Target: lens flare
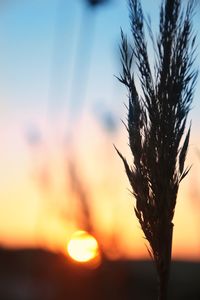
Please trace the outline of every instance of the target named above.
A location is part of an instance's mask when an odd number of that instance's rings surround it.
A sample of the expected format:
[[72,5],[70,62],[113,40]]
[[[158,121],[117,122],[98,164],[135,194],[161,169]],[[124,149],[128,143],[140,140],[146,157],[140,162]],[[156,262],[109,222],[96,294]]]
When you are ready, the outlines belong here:
[[67,249],[69,256],[74,260],[81,263],[86,263],[94,260],[98,258],[99,256],[99,248],[97,240],[91,235],[85,231],[81,230],[77,230],[72,236],[69,242],[68,241]]

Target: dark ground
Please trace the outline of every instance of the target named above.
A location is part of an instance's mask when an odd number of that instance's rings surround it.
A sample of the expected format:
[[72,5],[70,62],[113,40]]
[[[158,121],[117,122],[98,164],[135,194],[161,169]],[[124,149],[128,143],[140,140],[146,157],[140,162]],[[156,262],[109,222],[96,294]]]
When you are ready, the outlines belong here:
[[[64,256],[60,254],[55,254],[42,250],[10,250],[0,249],[0,300],[108,300],[146,300],[156,300],[156,277],[152,262],[148,261],[110,261],[104,260],[99,268],[95,270],[86,268],[73,264]],[[200,300],[200,263],[182,262],[173,262],[171,275],[169,300]]]

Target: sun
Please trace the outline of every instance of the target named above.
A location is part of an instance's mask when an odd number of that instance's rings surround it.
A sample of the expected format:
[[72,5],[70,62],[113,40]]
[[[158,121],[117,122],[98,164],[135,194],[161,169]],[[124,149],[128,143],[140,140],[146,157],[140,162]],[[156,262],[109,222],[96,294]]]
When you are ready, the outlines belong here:
[[97,240],[91,235],[87,232],[83,230],[77,230],[71,237],[67,245],[67,251],[70,257],[77,262],[84,263],[85,263],[96,260],[99,256],[99,248]]

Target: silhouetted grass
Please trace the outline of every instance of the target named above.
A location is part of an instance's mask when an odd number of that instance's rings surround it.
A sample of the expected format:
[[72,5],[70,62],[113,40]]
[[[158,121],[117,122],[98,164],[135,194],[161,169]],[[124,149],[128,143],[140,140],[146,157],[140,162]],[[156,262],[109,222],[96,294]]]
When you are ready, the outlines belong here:
[[[193,92],[197,76],[197,72],[193,68],[195,37],[192,31],[191,21],[194,8],[194,1],[189,1],[185,10],[181,7],[181,0],[163,0],[160,11],[159,35],[155,41],[149,23],[147,25],[155,53],[154,76],[150,66],[144,30],[144,19],[140,0],[129,0],[130,18],[133,43],[129,45],[125,34],[121,33],[122,42],[120,50],[121,54],[122,73],[118,79],[127,87],[129,94],[127,128],[129,135],[129,145],[134,159],[131,167],[126,160],[118,150],[117,151],[122,160],[136,200],[135,212],[146,238],[151,246],[149,251],[155,262],[159,283],[159,299],[167,299],[167,288],[170,270],[173,226],[173,219],[179,185],[182,180],[187,174],[190,168],[185,168],[184,164],[188,148],[190,133],[190,126],[185,136],[186,121],[193,97]],[[134,75],[132,71],[133,62],[137,65],[142,92],[140,96],[136,88]]]

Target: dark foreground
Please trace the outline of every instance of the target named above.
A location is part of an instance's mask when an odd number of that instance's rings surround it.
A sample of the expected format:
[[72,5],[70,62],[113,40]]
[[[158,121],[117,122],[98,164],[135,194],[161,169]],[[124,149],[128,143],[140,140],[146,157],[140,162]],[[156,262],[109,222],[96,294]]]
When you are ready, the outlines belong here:
[[[113,262],[104,260],[99,268],[95,270],[85,268],[73,264],[67,260],[64,256],[55,254],[42,250],[6,250],[0,249],[0,299],[3,300],[108,300],[146,300],[156,300],[156,277],[152,262],[142,261],[117,261]],[[173,300],[200,300],[200,263],[178,262],[173,262],[172,266],[169,299]]]

